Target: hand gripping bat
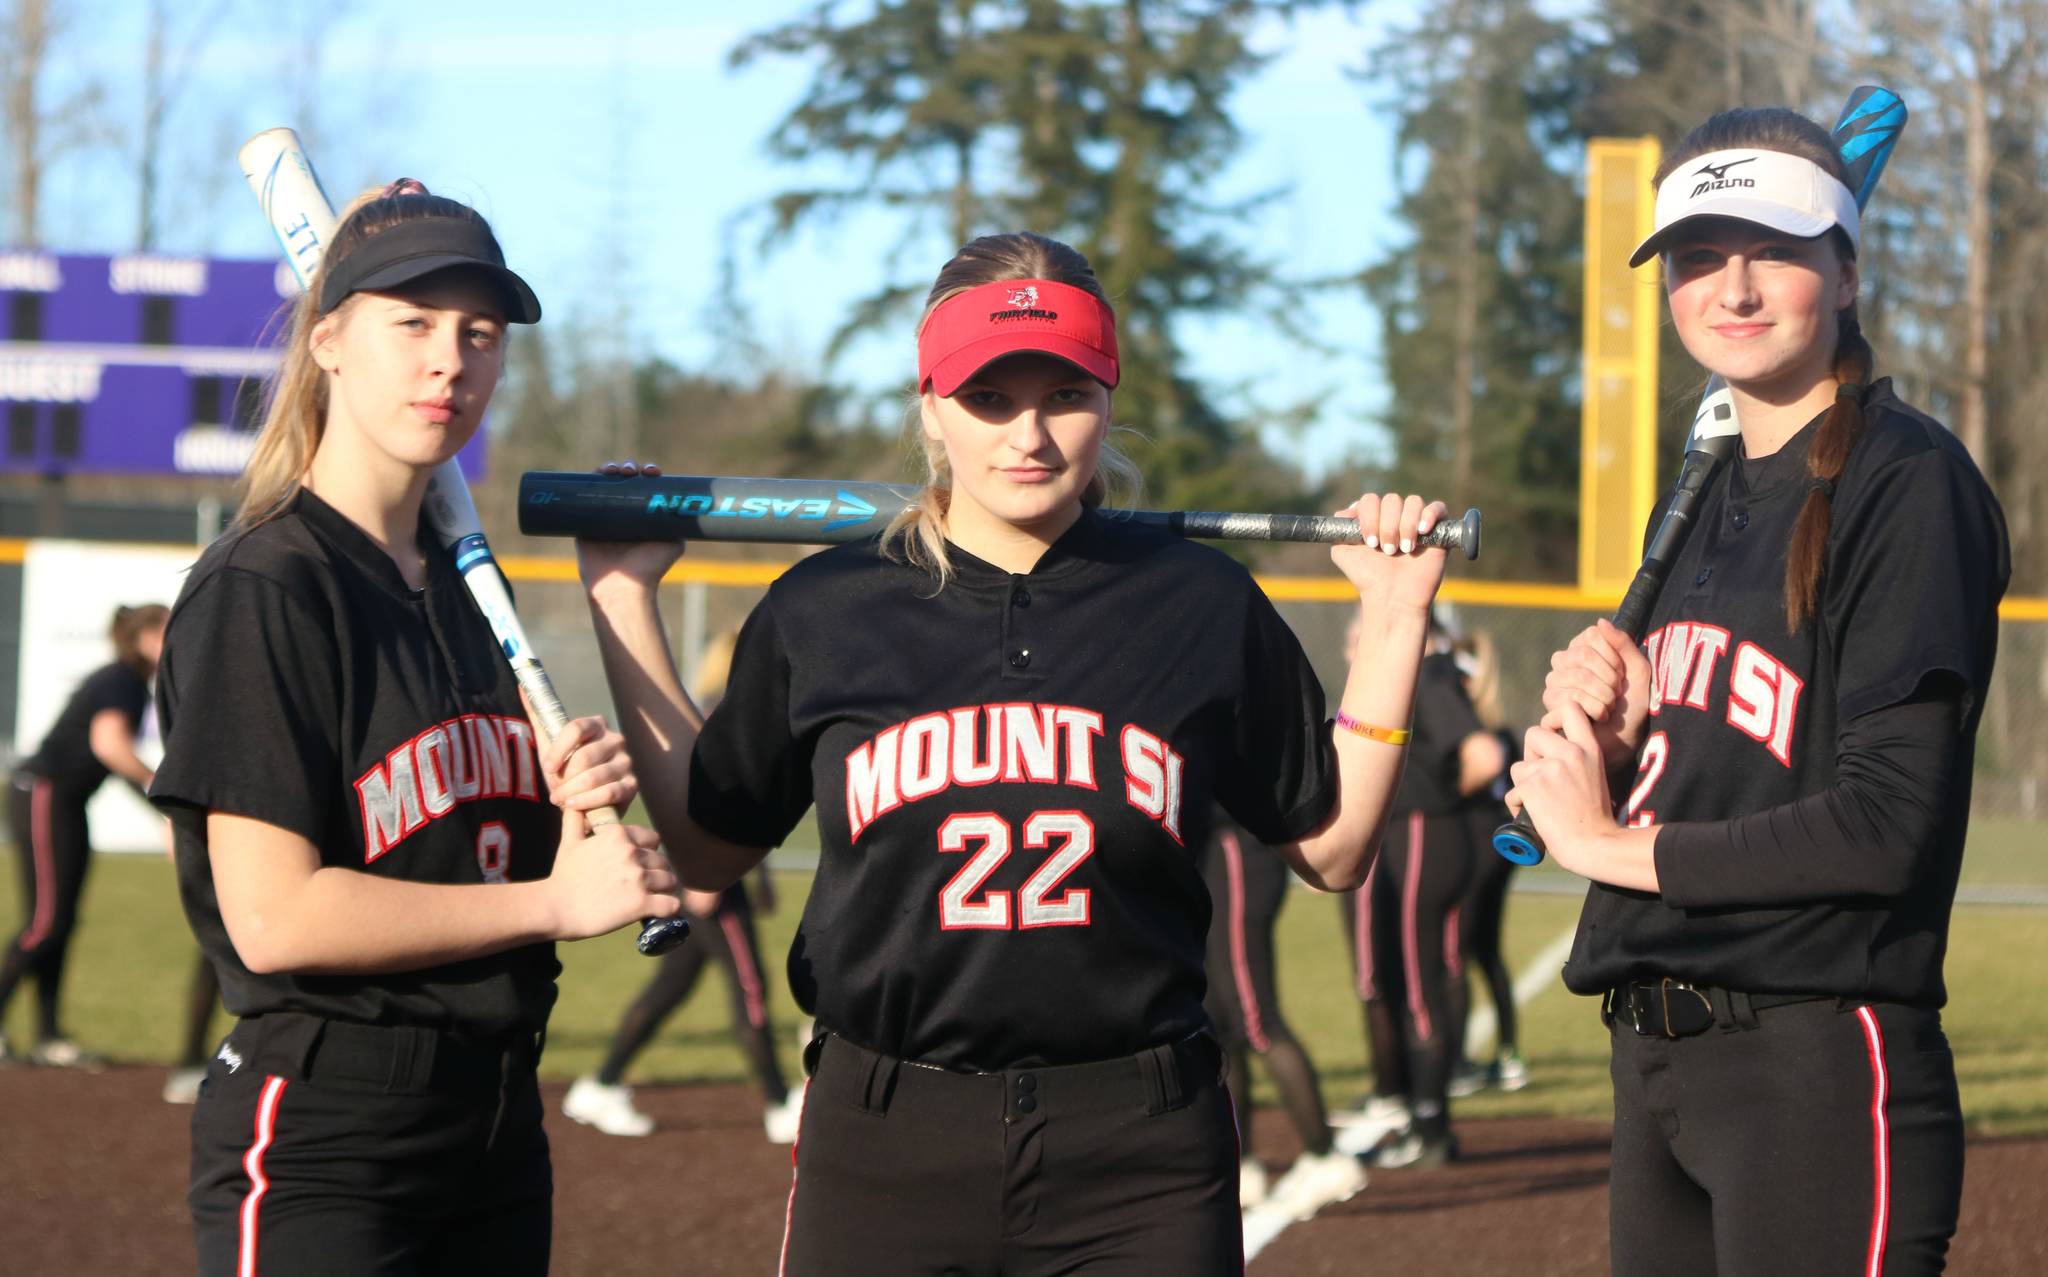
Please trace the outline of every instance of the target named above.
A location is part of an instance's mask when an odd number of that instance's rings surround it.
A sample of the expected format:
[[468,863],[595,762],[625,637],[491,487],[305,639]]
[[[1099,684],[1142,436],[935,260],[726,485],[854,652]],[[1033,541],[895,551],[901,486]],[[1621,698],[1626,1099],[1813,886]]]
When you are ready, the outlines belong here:
[[[509,587],[486,542],[476,509],[456,460],[450,459],[435,470],[428,485],[422,510],[431,528],[452,554],[470,592],[487,621],[536,716],[539,729],[551,740],[568,722],[567,715],[544,667],[532,650],[513,607]],[[273,128],[251,138],[238,152],[241,167],[283,249],[285,259],[303,287],[310,287],[325,249],[338,227],[335,213],[295,132],[287,128]],[[689,921],[679,917],[645,920],[636,943],[640,952],[653,957],[673,949],[688,936]],[[618,823],[618,813],[605,806],[587,814],[592,827]]]
[[[1639,568],[1612,619],[1616,627],[1638,641],[1657,596],[1690,531],[1700,499],[1714,470],[1733,451],[1740,434],[1731,391],[1718,375],[1711,379],[1696,414],[1679,476]],[[1860,86],[1851,93],[1832,134],[1851,176],[1850,187],[1860,209],[1866,206],[1909,115],[1897,94],[1882,87]],[[1523,866],[1539,863],[1546,855],[1542,839],[1523,813],[1497,829],[1491,840],[1497,853]]]

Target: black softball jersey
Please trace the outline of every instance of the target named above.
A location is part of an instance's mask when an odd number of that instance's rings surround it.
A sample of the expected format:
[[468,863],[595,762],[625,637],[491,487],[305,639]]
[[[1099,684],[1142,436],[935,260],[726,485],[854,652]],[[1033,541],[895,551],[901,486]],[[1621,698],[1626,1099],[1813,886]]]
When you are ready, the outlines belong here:
[[148,683],[141,675],[117,661],[95,671],[84,680],[69,699],[34,755],[24,763],[25,770],[54,783],[59,791],[68,794],[90,794],[109,776],[109,770],[93,752],[90,742],[91,723],[102,711],[119,711],[132,733],[138,730],[149,699]]
[[239,959],[222,924],[208,854],[206,815],[215,810],[266,822],[308,839],[324,865],[410,881],[462,884],[534,880],[550,873],[561,827],[539,768],[535,738],[507,663],[448,555],[422,530],[426,588],[411,590],[389,557],[364,532],[316,495],[302,489],[279,518],[211,545],[193,569],[172,612],[157,682],[165,755],[150,794],[174,824],[181,895],[190,923],[220,976],[223,1003],[237,1016],[287,1010],[356,1023],[422,1027],[488,1042],[541,1027],[553,1002],[558,964],[548,942],[408,973],[365,975],[252,974]]
[[1819,417],[1772,455],[1722,466],[1709,483],[1697,521],[1652,611],[1643,647],[1652,665],[1651,715],[1624,813],[1631,824],[1660,826],[1655,852],[1661,896],[1593,884],[1564,977],[1573,991],[1594,995],[1628,980],[1666,976],[1753,993],[1813,994],[1938,1008],[1946,996],[1940,973],[1968,819],[1975,733],[1995,660],[1997,607],[2011,571],[2007,536],[1999,505],[1968,453],[1947,429],[1897,398],[1886,379],[1863,392],[1864,432],[1836,483],[1817,614],[1796,633],[1788,631],[1783,600],[1786,555],[1796,517],[1812,486],[1805,455]]
[[941,589],[930,573],[884,557],[873,539],[829,549],[796,566],[772,587],[742,629],[725,698],[704,728],[692,760],[690,813],[708,831],[747,847],[777,846],[815,800],[823,856],[788,965],[794,992],[823,1028],[891,1056],[969,1070],[1077,1063],[1133,1054],[1201,1030],[1209,901],[1198,865],[1214,799],[1263,843],[1289,843],[1316,829],[1334,805],[1337,774],[1321,688],[1300,645],[1246,571],[1215,550],[1087,512],[1024,574],[1010,574],[951,546],[957,574]]
[[1446,815],[1458,810],[1464,800],[1460,790],[1462,745],[1468,736],[1483,731],[1452,655],[1436,652],[1422,659],[1414,698],[1413,733],[1393,809],[1396,814]]

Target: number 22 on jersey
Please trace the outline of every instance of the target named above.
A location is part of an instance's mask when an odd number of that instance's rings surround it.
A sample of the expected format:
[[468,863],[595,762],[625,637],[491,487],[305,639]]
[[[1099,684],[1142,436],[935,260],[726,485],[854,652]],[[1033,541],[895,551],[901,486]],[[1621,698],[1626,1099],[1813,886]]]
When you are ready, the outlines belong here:
[[1012,852],[1012,826],[993,813],[961,813],[950,816],[939,829],[938,846],[940,853],[973,853],[938,895],[941,930],[1002,930],[1090,924],[1090,891],[1078,887],[1058,891],[1062,882],[1094,852],[1094,825],[1081,811],[1051,810],[1032,813],[1022,824],[1024,849],[1051,852],[1016,894],[1003,890],[982,890],[988,879]]

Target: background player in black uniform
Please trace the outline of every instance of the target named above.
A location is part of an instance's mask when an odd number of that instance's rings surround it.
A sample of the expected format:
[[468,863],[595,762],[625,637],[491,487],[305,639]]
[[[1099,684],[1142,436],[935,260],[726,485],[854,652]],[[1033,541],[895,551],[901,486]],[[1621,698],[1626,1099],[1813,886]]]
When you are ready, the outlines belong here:
[[[1274,928],[1291,880],[1285,861],[1219,811],[1204,856],[1204,877],[1214,912],[1208,937],[1206,1005],[1224,1051],[1242,1151],[1239,1202],[1247,1207],[1263,1204],[1305,1220],[1327,1205],[1347,1200],[1368,1184],[1364,1165],[1356,1156],[1336,1151],[1315,1067],[1281,1014],[1275,977]],[[1252,1098],[1249,1056],[1255,1052],[1262,1059],[1304,1150],[1277,1182],[1268,1184],[1263,1165],[1252,1156]]]
[[628,803],[636,792],[619,737],[581,719],[539,755],[508,666],[448,554],[419,520],[426,480],[478,427],[500,371],[505,324],[538,320],[538,304],[472,209],[399,182],[346,213],[317,279],[295,306],[290,339],[235,527],[194,566],[170,620],[158,690],[166,753],[151,793],[174,821],[183,904],[239,1024],[217,1054],[194,1111],[192,1202],[202,1274],[541,1273],[548,1268],[551,1174],[534,1071],[558,969],[551,940],[601,934],[642,916],[675,914],[674,879],[650,831],[613,826],[586,837],[581,810]]
[[[1653,611],[1642,650],[1605,623],[1581,634],[1553,663],[1545,724],[1530,731],[1510,799],[1525,804],[1558,863],[1593,880],[1565,980],[1576,993],[1602,996],[1611,1026],[1616,1114],[1610,1215],[1616,1273],[1928,1273],[1941,1268],[1959,1205],[1964,1141],[1952,1058],[1941,1028],[1942,958],[1969,813],[1974,738],[1996,652],[1996,610],[2011,568],[2002,512],[1968,454],[1948,431],[1871,378],[1874,358],[1856,323],[1858,218],[1827,132],[1786,110],[1727,111],[1690,133],[1664,164],[1654,232],[1637,259],[1662,252],[1673,321],[1690,354],[1734,388],[1741,453],[1716,474]],[[1625,793],[1623,825],[1610,803]]]
[[743,630],[726,699],[705,724],[677,681],[653,591],[678,546],[579,546],[611,682],[654,817],[690,886],[717,888],[745,874],[817,802],[822,860],[788,964],[795,993],[819,1024],[792,1191],[784,1267],[789,1273],[1239,1273],[1236,1134],[1200,999],[1209,904],[1196,861],[1214,801],[1325,889],[1355,887],[1370,862],[1400,765],[1427,609],[1443,570],[1439,551],[1404,552],[1443,512],[1415,497],[1359,499],[1372,544],[1332,551],[1360,592],[1366,625],[1333,738],[1318,681],[1293,636],[1244,570],[1213,549],[1100,516],[1108,472],[1128,468],[1104,446],[1118,371],[1113,314],[1087,262],[1066,245],[1022,233],[974,240],[939,275],[919,329],[919,434],[934,477],[888,538],[838,546],[801,562],[772,587]]
[[[1453,913],[1463,971],[1453,977],[1451,1021],[1459,1035],[1454,1043],[1454,1070],[1449,1092],[1454,1098],[1494,1085],[1507,1092],[1523,1089],[1528,1083],[1527,1065],[1519,1049],[1518,1020],[1511,975],[1502,952],[1505,906],[1515,863],[1491,852],[1491,835],[1507,816],[1503,800],[1509,785],[1507,766],[1520,757],[1519,732],[1510,732],[1501,702],[1499,659],[1493,639],[1485,630],[1468,630],[1453,643],[1453,655],[1478,722],[1501,741],[1498,771],[1480,788],[1466,792],[1459,808],[1473,853],[1473,867],[1464,898]],[[1474,974],[1485,983],[1496,1015],[1495,1054],[1486,1066],[1471,1062],[1462,1035],[1470,1006],[1469,985]]]
[[[576,1080],[564,1097],[563,1112],[571,1119],[616,1136],[643,1136],[654,1130],[654,1119],[634,1105],[624,1075],[631,1062],[696,987],[708,960],[717,964],[727,983],[732,1030],[764,1097],[763,1127],[771,1142],[794,1143],[801,1109],[801,1092],[790,1093],[775,1053],[774,1030],[768,1011],[767,979],[754,924],[754,904],[744,884],[736,883],[719,892],[683,891],[684,909],[699,921],[687,942],[663,955],[651,979],[624,1014],[598,1071]],[[692,691],[694,699],[708,710],[724,695],[736,634],[728,629],[706,645]],[[765,867],[758,877],[765,911],[772,908],[772,888]]]
[[[1450,652],[1448,632],[1431,621],[1431,652],[1421,661],[1409,763],[1402,774],[1384,850],[1367,890],[1344,898],[1345,931],[1352,944],[1356,982],[1364,998],[1369,1046],[1375,1060],[1376,1093],[1385,1096],[1388,1083],[1398,1086],[1408,1114],[1407,1128],[1375,1152],[1375,1164],[1386,1167],[1437,1166],[1456,1155],[1448,1108],[1448,1085],[1463,1027],[1454,1025],[1452,983],[1457,951],[1453,916],[1471,875],[1475,852],[1457,810],[1466,795],[1484,787],[1501,766],[1500,744],[1477,720]],[[1361,927],[1361,910],[1370,912],[1369,922]]]
[[[108,631],[117,659],[88,676],[71,696],[34,755],[15,770],[10,798],[11,832],[21,871],[23,924],[0,961],[0,1030],[4,1029],[6,1010],[23,976],[36,980],[37,1043],[27,1055],[32,1062],[52,1066],[98,1068],[104,1061],[66,1036],[61,1026],[60,1001],[63,972],[92,855],[86,805],[110,773],[143,791],[153,774],[136,753],[136,740],[162,644],[168,609],[159,603],[117,608]],[[9,1055],[9,1042],[0,1031],[0,1059]]]

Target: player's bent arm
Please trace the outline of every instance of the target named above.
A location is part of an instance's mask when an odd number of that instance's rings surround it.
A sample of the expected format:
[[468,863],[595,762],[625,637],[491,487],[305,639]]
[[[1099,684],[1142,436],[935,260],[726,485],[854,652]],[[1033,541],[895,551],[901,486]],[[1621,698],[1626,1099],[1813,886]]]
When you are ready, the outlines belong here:
[[1851,898],[1897,898],[1925,884],[1943,845],[1941,836],[1954,800],[1952,779],[1960,768],[1966,690],[1958,677],[1938,678],[1907,701],[1862,715],[1843,725],[1838,737],[1836,782],[1812,795],[1724,821],[1675,823],[1659,829],[1656,852],[1667,901],[1680,907],[1778,907]]
[[705,717],[682,687],[652,589],[633,583],[610,583],[590,589],[589,600],[604,668],[650,820],[660,835],[684,886],[694,890],[719,891],[744,877],[766,857],[768,849],[741,846],[707,832],[689,814],[691,756]]
[[500,884],[438,884],[393,879],[321,864],[315,846],[300,834],[251,818],[213,810],[206,815],[211,870],[222,918],[237,954],[252,973],[373,974],[418,970],[542,941],[602,935],[642,916],[672,916],[680,907],[651,832],[612,825],[558,854],[556,874],[546,880]]
[[95,714],[89,724],[88,745],[95,758],[113,774],[145,791],[153,775],[152,771],[138,756],[135,749],[136,738],[125,715],[119,709],[104,709]]
[[[1325,821],[1300,841],[1280,849],[1300,878],[1325,891],[1349,891],[1363,884],[1380,845],[1407,753],[1407,749],[1340,730],[1333,732],[1338,776],[1336,799]],[[1406,727],[1412,720],[1416,685],[1427,636],[1427,609],[1385,604],[1367,607],[1339,707],[1354,720],[1385,727]]]

